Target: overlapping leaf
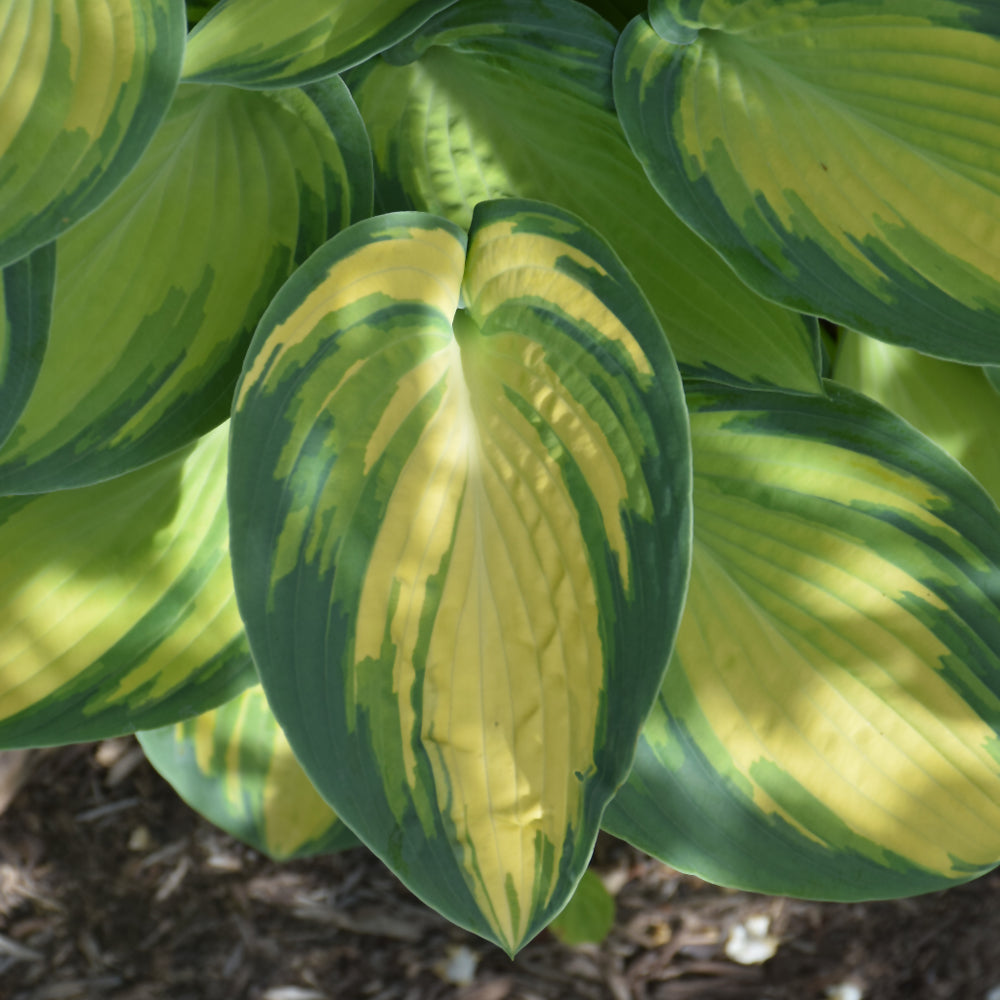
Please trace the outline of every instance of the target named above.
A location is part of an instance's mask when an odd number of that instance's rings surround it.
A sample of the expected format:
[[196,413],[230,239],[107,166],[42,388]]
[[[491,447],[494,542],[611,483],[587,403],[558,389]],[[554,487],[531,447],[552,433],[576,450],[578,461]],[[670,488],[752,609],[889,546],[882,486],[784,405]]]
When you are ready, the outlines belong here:
[[0,274],[0,446],[14,428],[35,384],[44,354],[51,317],[51,308],[55,277],[54,247],[50,244],[6,267]]
[[262,688],[257,683],[218,708],[175,725],[138,733],[138,738],[150,762],[192,807],[218,826],[276,860],[333,852],[358,842],[320,796],[298,764],[269,707]]
[[939,360],[850,331],[842,331],[833,377],[845,385],[863,392],[905,419],[955,458],[977,478],[995,500],[1000,501],[1000,451],[997,447],[997,427],[1000,422],[1000,398],[983,368]]
[[184,64],[184,76],[186,80],[255,88],[268,88],[302,84],[329,77],[359,63],[400,40],[419,27],[428,17],[452,4],[453,0],[298,0],[223,0],[197,26],[190,38]]
[[828,398],[722,391],[690,392],[696,520],[691,584],[673,659],[627,784],[605,815],[605,827],[676,866],[713,881],[765,892],[833,899],[857,899],[914,894],[968,879],[1000,862],[1000,512],[966,472],[907,424],[863,397],[830,383]]
[[269,702],[309,776],[343,819],[414,891],[450,918],[514,951],[559,911],[587,865],[602,809],[628,771],[640,727],[662,676],[686,582],[690,514],[686,416],[675,365],[652,312],[607,245],[566,212],[534,202],[496,201],[477,206],[469,237],[443,218],[404,212],[361,223],[329,242],[281,290],[254,337],[234,406],[230,484],[234,569],[240,605]]
[[296,89],[266,94],[192,85],[180,88],[167,118],[139,165],[103,206],[56,242],[56,290],[46,352],[31,396],[0,453],[0,493],[35,492],[90,484],[141,466],[190,441],[227,417],[233,388],[251,333],[269,300],[296,265],[340,227],[371,212],[371,169],[367,138],[352,100],[340,80],[331,80],[306,94]]
[[684,373],[752,383],[767,382],[810,393],[819,390],[815,324],[759,298],[662,202],[629,149],[611,105],[611,65],[616,35],[608,24],[573,0],[465,0],[432,20],[410,40],[357,70],[349,81],[373,140],[379,198],[386,209],[414,208],[439,214],[465,228],[478,201],[503,196],[539,198],[575,212],[606,237],[649,297]]
[[9,747],[54,744],[91,740],[169,723],[214,707],[256,680],[233,593],[228,551],[228,519],[225,504],[227,429],[224,425],[193,447],[136,472],[97,486],[36,496],[0,498],[0,745]]
[[0,0],[0,267],[47,243],[87,214],[110,195],[136,163],[167,110],[180,73],[186,27],[183,0]]
[[793,308],[825,316],[878,337],[956,360],[996,363],[1000,358],[1000,22],[993,0],[888,0],[875,5],[846,0],[653,0],[649,21],[637,17],[622,35],[615,63],[615,99],[627,136],[655,186],[679,215],[719,250],[752,288]]

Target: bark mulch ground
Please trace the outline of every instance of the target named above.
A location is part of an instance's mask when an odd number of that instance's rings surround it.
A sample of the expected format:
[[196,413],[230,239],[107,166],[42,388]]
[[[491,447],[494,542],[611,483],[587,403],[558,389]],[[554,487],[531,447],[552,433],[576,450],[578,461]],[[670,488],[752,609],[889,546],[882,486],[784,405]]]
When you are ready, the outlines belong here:
[[[968,1000],[1000,1000],[1000,873],[943,893],[891,903],[817,904],[722,890],[669,869],[611,838],[600,839],[593,867],[616,898],[616,926],[601,946],[567,947],[546,931],[513,960],[448,923],[418,902],[365,850],[278,865],[223,834],[196,816],[150,768],[132,739],[34,753],[18,773],[20,786],[0,818],[0,1000],[489,1000]],[[765,917],[778,947],[770,960],[748,966],[729,958],[726,947],[734,929],[755,915]]]

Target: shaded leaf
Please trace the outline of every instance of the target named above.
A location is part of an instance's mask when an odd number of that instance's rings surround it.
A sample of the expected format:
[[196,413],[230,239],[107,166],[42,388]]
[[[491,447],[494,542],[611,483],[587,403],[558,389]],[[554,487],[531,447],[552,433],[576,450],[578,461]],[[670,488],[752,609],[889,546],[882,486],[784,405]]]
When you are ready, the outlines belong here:
[[588,868],[583,875],[567,905],[550,923],[549,930],[563,943],[571,946],[590,943],[601,944],[614,926],[615,914],[615,901],[594,872]]
[[276,860],[333,852],[357,843],[356,839],[319,795],[298,764],[269,707],[260,684],[252,686],[218,708],[170,726],[137,734],[148,759],[187,803],[219,827]]
[[55,263],[54,246],[49,244],[3,269],[0,279],[0,446],[12,431],[34,387],[44,355],[51,318],[51,310],[55,279]]
[[268,88],[304,84],[329,77],[359,63],[405,37],[432,15],[456,0],[307,0],[224,0],[205,15],[190,36],[184,63],[185,80],[255,88]]
[[414,208],[441,215],[465,228],[478,201],[505,196],[536,198],[555,203],[579,215],[607,239],[643,289],[657,313],[684,374],[753,383],[768,382],[806,393],[820,391],[815,323],[762,300],[735,277],[715,252],[683,224],[652,188],[628,146],[612,107],[611,66],[616,35],[594,12],[568,0],[465,0],[432,20],[407,41],[355,71],[349,80],[372,139],[379,199],[385,210]]

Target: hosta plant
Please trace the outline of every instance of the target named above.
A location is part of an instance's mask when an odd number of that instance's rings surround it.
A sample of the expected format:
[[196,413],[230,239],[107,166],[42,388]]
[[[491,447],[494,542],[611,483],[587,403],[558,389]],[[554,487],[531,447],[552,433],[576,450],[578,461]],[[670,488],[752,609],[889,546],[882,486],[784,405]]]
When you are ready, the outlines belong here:
[[514,952],[561,913],[582,878],[602,827],[681,869],[725,885],[829,900],[909,895],[966,881],[1000,863],[1000,482],[994,430],[1000,406],[1000,10],[992,0],[526,0],[221,0],[0,0],[0,746],[50,745],[136,732],[154,766],[211,820],[278,859],[366,844],[418,895],[453,921]]

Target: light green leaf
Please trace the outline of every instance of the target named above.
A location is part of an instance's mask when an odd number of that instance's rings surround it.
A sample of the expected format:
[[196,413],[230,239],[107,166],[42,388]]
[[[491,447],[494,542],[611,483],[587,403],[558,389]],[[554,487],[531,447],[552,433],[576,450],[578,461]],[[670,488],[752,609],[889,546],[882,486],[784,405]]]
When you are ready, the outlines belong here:
[[3,269],[0,279],[0,446],[14,428],[35,384],[45,350],[50,320],[55,278],[55,258],[53,245],[49,244]]
[[939,360],[850,331],[841,331],[834,373],[836,380],[873,398],[909,422],[960,462],[987,490],[994,499],[1000,501],[1000,450],[997,446],[997,427],[1000,423],[1000,399],[983,368]]
[[661,196],[760,293],[793,308],[820,315],[880,338],[957,360],[996,363],[1000,358],[1000,17],[995,0],[740,0],[653,0],[650,22],[637,17],[622,34],[615,61],[615,100],[627,137]]
[[136,734],[149,760],[186,802],[216,825],[276,860],[334,852],[358,842],[319,795],[296,760],[269,707],[261,685],[252,686],[218,708],[177,724]]
[[113,192],[139,159],[167,110],[180,73],[186,27],[183,0],[0,0],[0,267],[23,256],[78,222]]
[[428,18],[456,0],[293,0],[224,0],[206,15],[190,36],[183,69],[185,80],[253,88],[266,88],[299,85],[329,77],[359,63],[406,37]]
[[695,540],[690,588],[674,655],[627,784],[605,814],[604,827],[679,868],[718,883],[776,894],[846,900],[907,895],[946,887],[981,874],[1000,861],[1000,610],[1000,512],[970,476],[925,437],[873,402],[829,382],[829,398],[706,390],[689,393],[694,462]]
[[614,926],[615,914],[615,901],[593,870],[588,869],[583,875],[573,895],[562,912],[553,919],[548,928],[563,943],[572,946],[589,943],[598,944],[603,942]]
[[495,201],[477,206],[469,236],[443,219],[417,212],[384,216],[354,226],[321,249],[278,294],[255,335],[234,404],[230,485],[234,570],[240,606],[269,703],[310,778],[347,824],[412,890],[454,921],[514,952],[562,908],[587,865],[603,808],[628,771],[641,725],[662,677],[685,587],[690,526],[687,420],[677,370],[654,316],[609,247],[571,215],[537,202]]
[[432,20],[410,40],[357,70],[349,80],[372,139],[379,199],[384,210],[413,208],[438,214],[466,228],[478,201],[504,196],[536,198],[555,203],[579,215],[607,239],[649,297],[685,375],[779,385],[806,393],[819,391],[818,356],[815,323],[765,301],[740,282],[707,244],[690,232],[651,187],[630,150],[612,108],[611,67],[616,34],[592,11],[568,0],[465,0]]
[[36,492],[91,484],[141,466],[186,443],[227,418],[234,384],[253,329],[271,298],[296,265],[338,229],[371,213],[371,165],[364,128],[345,85],[337,78],[314,88],[309,96],[299,90],[259,93],[193,85],[180,88],[165,122],[138,166],[104,205],[56,242],[56,289],[47,348],[31,397],[0,453],[0,494]]
[[0,747],[35,746],[93,740],[166,724],[212,708],[236,694],[256,679],[234,599],[228,552],[228,520],[225,502],[227,427],[223,425],[193,447],[138,471],[97,486],[36,496],[0,498]]

